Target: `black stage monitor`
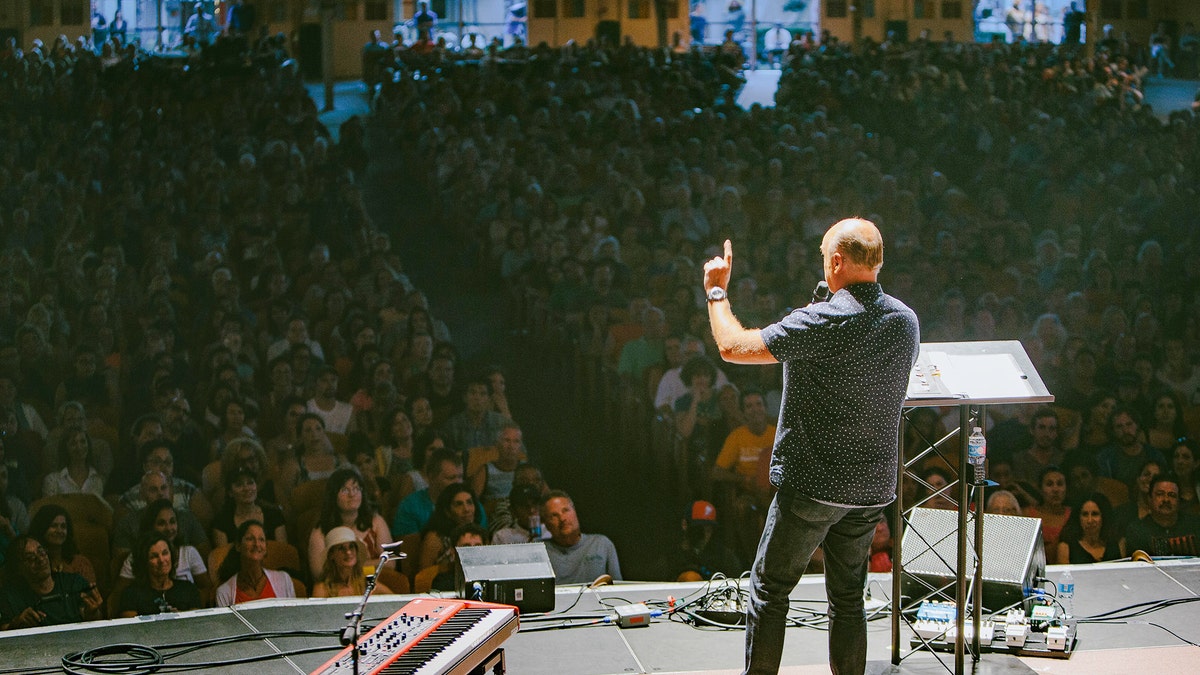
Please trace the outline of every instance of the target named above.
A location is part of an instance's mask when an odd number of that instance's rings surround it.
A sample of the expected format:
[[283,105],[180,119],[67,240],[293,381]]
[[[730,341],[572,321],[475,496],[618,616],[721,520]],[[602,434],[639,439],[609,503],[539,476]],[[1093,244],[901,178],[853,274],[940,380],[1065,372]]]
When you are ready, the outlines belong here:
[[457,547],[456,590],[461,598],[516,606],[523,613],[547,612],[553,610],[555,605],[555,577],[544,544],[538,543],[464,547]]

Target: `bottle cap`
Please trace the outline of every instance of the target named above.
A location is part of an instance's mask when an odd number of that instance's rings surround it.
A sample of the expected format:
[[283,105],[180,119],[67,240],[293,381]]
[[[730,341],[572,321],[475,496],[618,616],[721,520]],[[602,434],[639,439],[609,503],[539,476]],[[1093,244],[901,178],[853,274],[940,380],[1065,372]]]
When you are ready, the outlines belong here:
[[982,432],[981,427],[977,426],[973,427],[973,432]]

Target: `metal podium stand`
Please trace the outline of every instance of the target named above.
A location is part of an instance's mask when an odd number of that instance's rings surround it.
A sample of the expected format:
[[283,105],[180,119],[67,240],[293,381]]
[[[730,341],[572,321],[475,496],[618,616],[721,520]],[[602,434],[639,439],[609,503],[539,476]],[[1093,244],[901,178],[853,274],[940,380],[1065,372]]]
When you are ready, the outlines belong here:
[[[978,661],[980,653],[980,610],[982,606],[983,486],[972,486],[973,476],[968,476],[967,447],[971,426],[984,427],[986,405],[1052,403],[1053,399],[1019,341],[981,341],[972,342],[921,343],[917,364],[911,373],[905,408],[957,406],[959,410],[958,505],[956,591],[955,675],[964,673],[966,610],[967,606],[968,523],[974,519],[974,564],[972,590],[972,660]],[[901,663],[901,626],[903,618],[901,533],[906,519],[902,485],[909,468],[953,436],[953,431],[932,444],[908,462],[904,458],[904,427],[902,423],[900,459],[898,463],[897,502],[891,526],[894,538],[891,618],[892,640],[891,661],[894,666]],[[977,490],[978,513],[972,514],[969,509],[971,487]]]

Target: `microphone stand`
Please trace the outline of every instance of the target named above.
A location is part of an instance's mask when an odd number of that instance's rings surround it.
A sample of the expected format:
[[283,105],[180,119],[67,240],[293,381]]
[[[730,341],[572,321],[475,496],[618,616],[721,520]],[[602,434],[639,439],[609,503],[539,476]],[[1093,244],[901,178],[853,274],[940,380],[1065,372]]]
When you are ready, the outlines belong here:
[[366,575],[366,587],[361,601],[354,610],[345,614],[344,618],[351,622],[341,630],[340,643],[351,647],[352,665],[353,675],[359,675],[359,653],[357,645],[360,631],[360,624],[368,601],[374,590],[378,571],[390,560],[400,560],[406,558],[407,554],[394,550],[389,550],[385,548],[379,558],[376,568],[376,574]]

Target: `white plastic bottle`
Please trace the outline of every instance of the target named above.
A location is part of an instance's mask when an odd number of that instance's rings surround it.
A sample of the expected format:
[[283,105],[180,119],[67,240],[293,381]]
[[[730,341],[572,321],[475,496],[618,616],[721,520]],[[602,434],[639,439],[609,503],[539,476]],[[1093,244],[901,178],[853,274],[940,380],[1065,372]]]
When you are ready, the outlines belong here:
[[968,463],[974,466],[974,483],[978,485],[983,483],[985,479],[986,439],[980,427],[976,426],[972,432],[968,439]]
[[1074,612],[1073,607],[1073,600],[1075,589],[1073,575],[1068,568],[1061,577],[1059,583],[1057,597],[1065,617],[1072,617]]

